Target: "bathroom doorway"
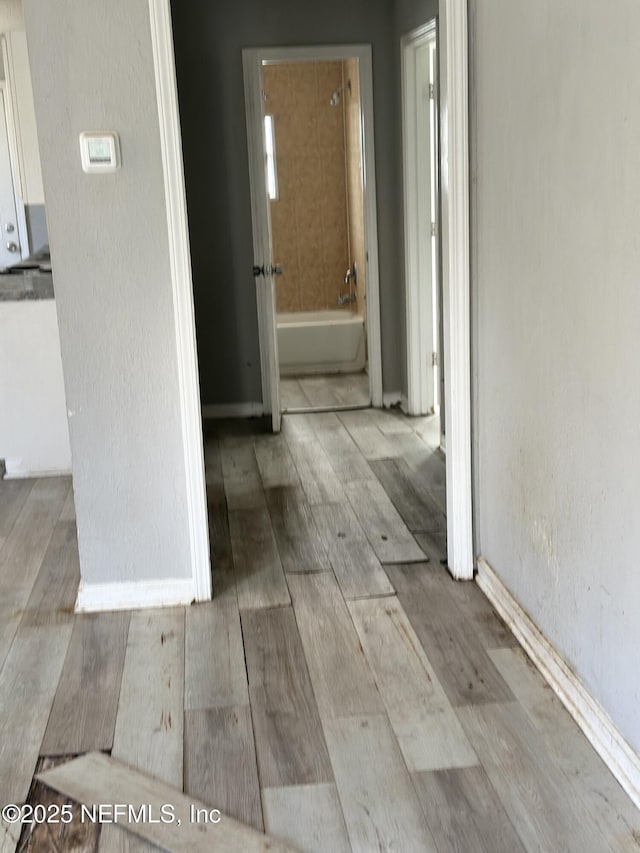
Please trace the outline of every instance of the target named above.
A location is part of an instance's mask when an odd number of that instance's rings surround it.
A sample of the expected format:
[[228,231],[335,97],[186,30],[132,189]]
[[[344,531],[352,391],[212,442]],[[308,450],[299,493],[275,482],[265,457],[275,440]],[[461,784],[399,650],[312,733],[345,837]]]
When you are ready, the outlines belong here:
[[263,398],[271,403],[275,430],[279,428],[279,413],[360,408],[382,404],[373,150],[370,47],[357,47],[253,50],[244,52],[252,192],[256,281],[263,360],[263,386],[266,363],[271,388]]

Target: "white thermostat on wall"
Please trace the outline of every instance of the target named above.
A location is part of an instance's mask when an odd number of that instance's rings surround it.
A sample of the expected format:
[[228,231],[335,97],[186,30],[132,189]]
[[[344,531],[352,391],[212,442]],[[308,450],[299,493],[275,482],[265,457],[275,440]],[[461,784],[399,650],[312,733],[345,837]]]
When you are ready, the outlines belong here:
[[120,168],[120,150],[118,134],[112,132],[81,132],[80,137],[81,159],[84,172],[89,173],[103,173],[114,172]]

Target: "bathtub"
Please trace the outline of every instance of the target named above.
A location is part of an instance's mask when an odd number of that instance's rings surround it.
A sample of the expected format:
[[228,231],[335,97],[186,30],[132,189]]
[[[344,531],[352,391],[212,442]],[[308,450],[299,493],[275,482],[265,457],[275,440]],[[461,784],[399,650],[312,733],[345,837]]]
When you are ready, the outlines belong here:
[[366,352],[364,318],[347,309],[312,312],[277,313],[277,333],[279,361],[281,375],[292,375],[317,373],[358,372],[364,369],[366,361]]

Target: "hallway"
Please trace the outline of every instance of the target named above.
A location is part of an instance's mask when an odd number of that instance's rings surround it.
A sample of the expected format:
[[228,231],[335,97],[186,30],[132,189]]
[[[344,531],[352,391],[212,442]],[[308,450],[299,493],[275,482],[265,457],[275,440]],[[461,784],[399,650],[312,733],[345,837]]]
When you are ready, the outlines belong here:
[[[301,851],[560,851],[640,850],[640,816],[474,584],[455,584],[446,573],[445,475],[436,419],[408,419],[395,412],[365,411],[285,416],[281,436],[265,434],[259,421],[216,422],[206,431],[205,457],[214,575],[214,601],[186,608],[73,616],[79,572],[69,480],[0,483],[0,801],[25,802],[39,756],[60,757],[101,749],[259,829],[286,840]],[[106,826],[100,838],[87,836],[85,849],[113,850],[122,830]],[[41,828],[19,849],[50,850]],[[13,849],[0,835],[0,850]]]

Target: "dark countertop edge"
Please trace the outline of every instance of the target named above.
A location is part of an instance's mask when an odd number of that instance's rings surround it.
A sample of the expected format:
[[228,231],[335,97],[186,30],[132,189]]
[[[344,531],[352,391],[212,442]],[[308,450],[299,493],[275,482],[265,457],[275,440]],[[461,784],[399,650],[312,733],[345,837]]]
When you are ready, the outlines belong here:
[[37,301],[54,299],[53,276],[49,273],[35,273],[33,274],[10,274],[0,275],[0,302],[14,302]]

